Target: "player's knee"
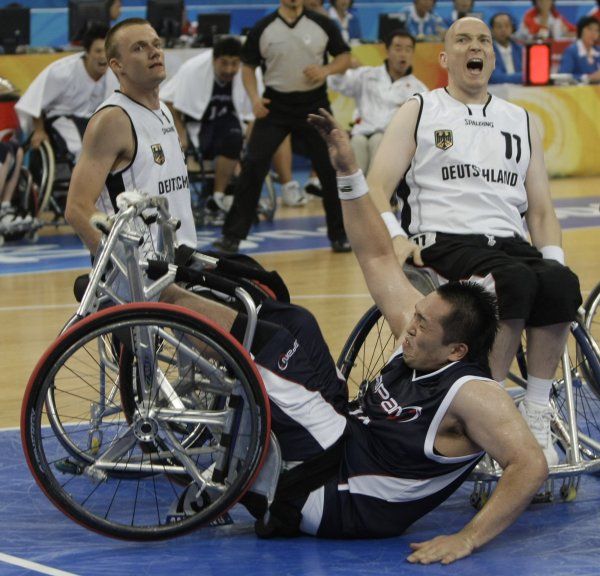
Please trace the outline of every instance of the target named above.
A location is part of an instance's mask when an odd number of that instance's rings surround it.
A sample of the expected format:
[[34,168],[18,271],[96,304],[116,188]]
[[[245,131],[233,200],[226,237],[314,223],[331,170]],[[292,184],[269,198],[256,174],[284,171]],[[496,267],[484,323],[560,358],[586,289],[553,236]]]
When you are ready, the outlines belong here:
[[548,273],[544,276],[542,289],[547,300],[550,301],[563,303],[572,309],[576,310],[581,303],[581,298],[579,280],[577,276],[566,266],[553,265]]

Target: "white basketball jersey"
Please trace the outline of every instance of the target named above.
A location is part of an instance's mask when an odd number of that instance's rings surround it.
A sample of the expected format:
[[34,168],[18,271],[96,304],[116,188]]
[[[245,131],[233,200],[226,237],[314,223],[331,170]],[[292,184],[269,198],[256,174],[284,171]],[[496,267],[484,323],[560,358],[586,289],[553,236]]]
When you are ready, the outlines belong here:
[[114,92],[97,110],[115,106],[123,109],[131,121],[136,146],[133,160],[127,167],[113,172],[109,175],[97,204],[98,209],[112,215],[116,209],[116,196],[124,191],[136,189],[152,196],[165,196],[168,200],[170,214],[182,222],[177,232],[177,242],[195,248],[197,244],[196,231],[192,213],[187,169],[182,151],[171,113],[162,101],[158,110],[152,110],[136,102],[120,92]]
[[416,152],[398,193],[402,201],[401,218],[402,226],[409,235],[425,232],[443,232],[453,234],[489,234],[501,237],[517,235],[525,237],[522,218],[527,209],[527,197],[524,183],[529,163],[531,150],[528,115],[524,109],[493,96],[483,105],[466,105],[453,98],[445,89],[437,89],[431,92],[412,96],[422,102],[416,130]]

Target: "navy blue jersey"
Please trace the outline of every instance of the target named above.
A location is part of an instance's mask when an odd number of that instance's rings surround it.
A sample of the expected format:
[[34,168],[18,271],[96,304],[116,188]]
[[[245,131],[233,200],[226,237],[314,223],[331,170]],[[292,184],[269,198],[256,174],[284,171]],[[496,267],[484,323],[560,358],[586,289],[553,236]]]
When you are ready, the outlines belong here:
[[204,123],[214,121],[227,115],[232,115],[237,116],[233,102],[232,93],[232,82],[221,83],[215,79],[210,100],[205,111],[201,121]]
[[464,480],[481,457],[482,452],[460,457],[447,457],[436,452],[433,444],[440,424],[457,392],[466,381],[488,379],[483,371],[476,365],[464,362],[452,363],[432,373],[419,374],[405,364],[400,354],[390,362],[376,379],[370,382],[362,392],[358,408],[349,419],[350,433],[347,437],[344,456],[337,480],[325,486],[323,516],[318,531],[320,536],[347,537],[371,537],[392,536],[402,533],[408,526],[444,501]]

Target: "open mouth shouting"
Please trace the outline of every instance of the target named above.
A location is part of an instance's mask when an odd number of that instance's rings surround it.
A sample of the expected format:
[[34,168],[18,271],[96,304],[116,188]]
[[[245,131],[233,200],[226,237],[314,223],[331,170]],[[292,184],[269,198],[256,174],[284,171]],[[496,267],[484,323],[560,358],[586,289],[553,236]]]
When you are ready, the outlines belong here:
[[479,75],[483,70],[483,59],[475,57],[476,58],[470,58],[467,62],[467,68],[472,74]]

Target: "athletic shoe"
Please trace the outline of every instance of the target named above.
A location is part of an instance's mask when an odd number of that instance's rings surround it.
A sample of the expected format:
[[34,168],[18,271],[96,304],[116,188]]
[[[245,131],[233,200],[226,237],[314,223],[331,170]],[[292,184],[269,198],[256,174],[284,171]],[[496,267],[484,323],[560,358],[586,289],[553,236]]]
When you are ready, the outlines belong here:
[[322,198],[323,194],[321,184],[317,177],[312,177],[304,184],[304,192],[309,195]]
[[212,197],[212,199],[219,209],[227,213],[230,209],[233,203],[233,195],[227,195],[222,192],[215,192]]
[[293,180],[281,186],[281,191],[282,201],[284,205],[292,207],[299,207],[304,206],[307,202],[306,196],[297,181]]
[[346,253],[352,251],[351,246],[346,237],[341,239],[331,241],[332,251],[336,253]]
[[552,411],[550,407],[523,400],[519,405],[519,410],[537,441],[541,446],[549,466],[557,465],[559,461],[559,456],[553,444],[550,426],[552,417]]
[[213,242],[212,246],[218,251],[226,254],[230,255],[238,253],[240,241],[236,239],[225,236]]
[[10,209],[0,212],[0,230],[4,230],[9,231],[12,229],[26,225],[31,224],[33,220],[32,216],[28,214],[20,215],[15,212],[13,208],[8,208]]

